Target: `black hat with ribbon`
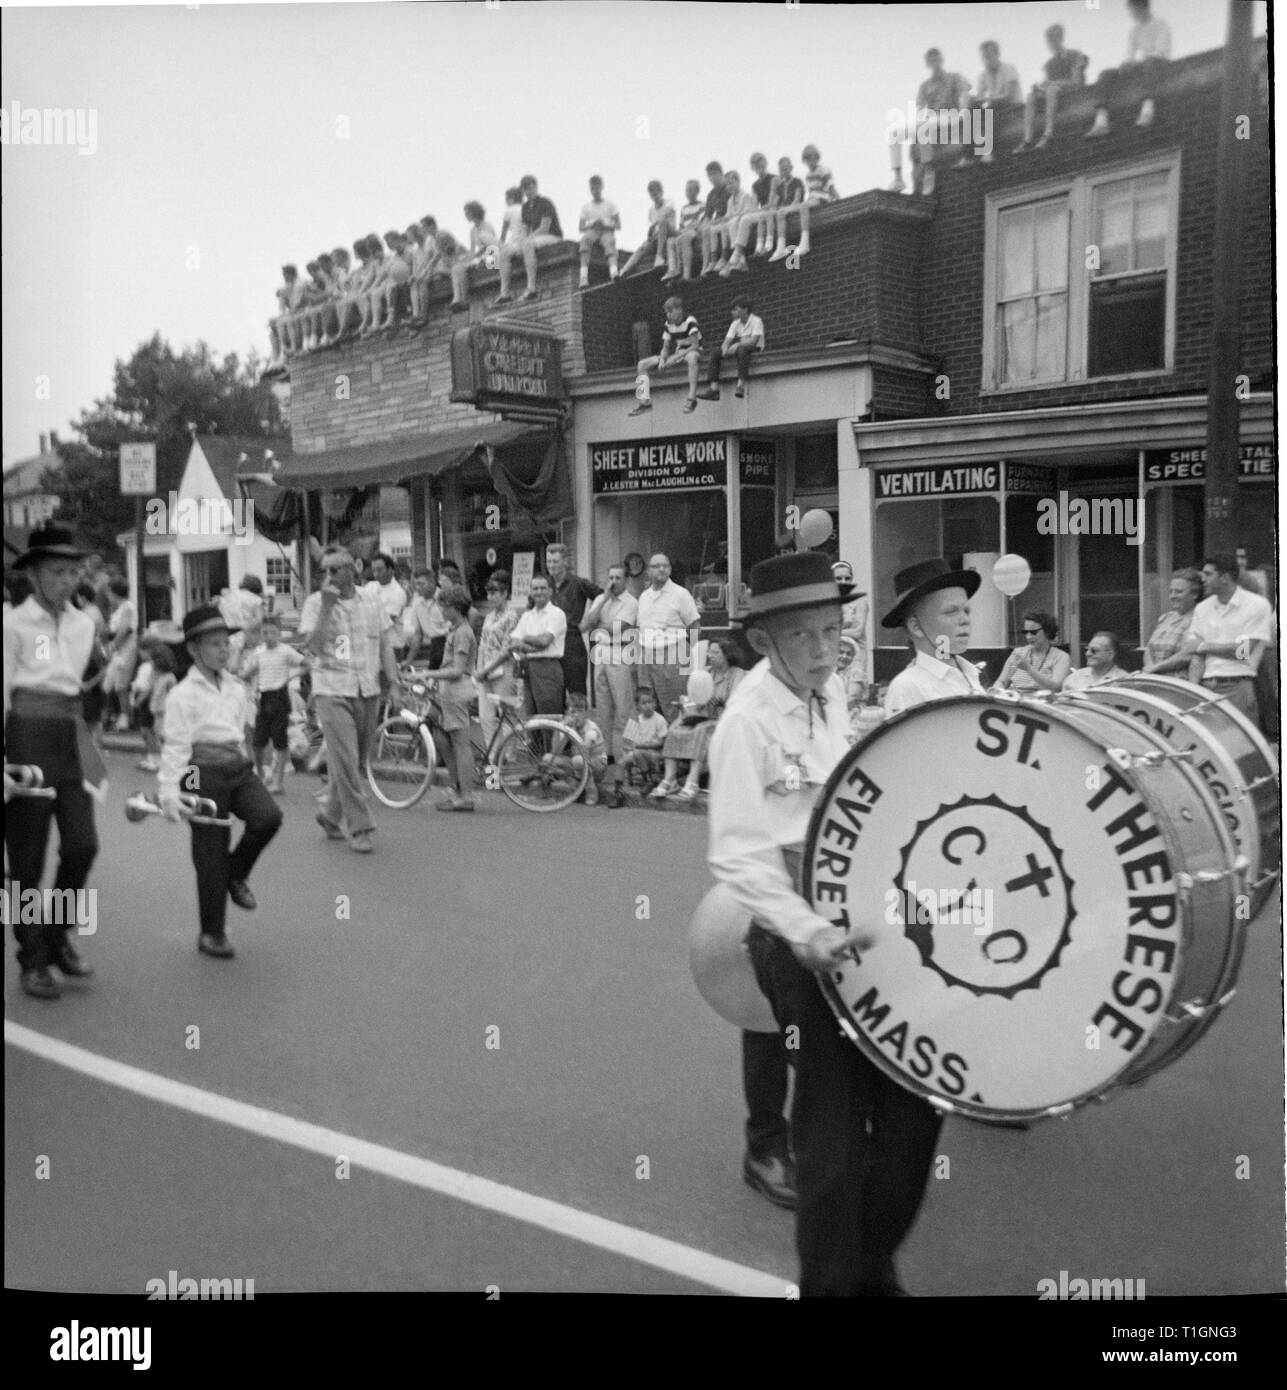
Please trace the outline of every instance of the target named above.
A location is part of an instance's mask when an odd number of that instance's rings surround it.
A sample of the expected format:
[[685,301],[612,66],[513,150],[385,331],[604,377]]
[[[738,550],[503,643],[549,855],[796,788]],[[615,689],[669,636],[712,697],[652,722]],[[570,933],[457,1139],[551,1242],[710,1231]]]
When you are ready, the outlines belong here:
[[772,615],[831,604],[840,605],[860,596],[854,584],[838,582],[833,574],[830,560],[823,552],[803,552],[766,559],[752,568],[749,580],[751,595],[748,607],[737,614],[736,620],[744,628],[755,626]]
[[183,635],[185,642],[190,642],[209,632],[224,631],[231,634],[241,631],[241,628],[229,625],[218,605],[208,604],[196,607],[186,615],[183,621]]
[[957,587],[964,589],[968,597],[976,593],[982,578],[976,571],[967,569],[953,569],[947,561],[940,557],[920,562],[901,571],[895,576],[894,585],[896,596],[895,606],[882,617],[882,628],[893,629],[903,626],[912,609],[920,599],[941,589]]
[[53,523],[47,523],[30,531],[26,550],[13,561],[13,568],[20,570],[41,559],[83,559],[89,552],[74,542],[73,534],[69,528]]

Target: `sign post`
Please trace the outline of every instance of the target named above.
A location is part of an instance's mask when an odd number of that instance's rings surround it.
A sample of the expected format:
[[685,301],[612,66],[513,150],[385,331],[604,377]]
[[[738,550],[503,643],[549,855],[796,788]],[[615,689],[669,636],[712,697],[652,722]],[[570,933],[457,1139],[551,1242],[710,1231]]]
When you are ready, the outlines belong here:
[[120,447],[120,491],[123,496],[135,496],[135,539],[137,594],[137,628],[141,634],[147,623],[144,547],[144,498],[156,492],[156,447],[154,443],[122,443]]

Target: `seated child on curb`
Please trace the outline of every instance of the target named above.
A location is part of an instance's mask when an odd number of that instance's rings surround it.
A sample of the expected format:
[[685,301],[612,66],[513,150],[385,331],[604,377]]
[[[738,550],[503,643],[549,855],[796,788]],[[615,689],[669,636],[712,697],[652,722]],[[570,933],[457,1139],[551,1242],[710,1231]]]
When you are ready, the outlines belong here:
[[641,686],[636,695],[637,714],[626,725],[623,735],[623,741],[626,751],[622,763],[627,778],[633,785],[636,772],[642,775],[642,780],[656,780],[663,768],[662,749],[667,731],[666,719],[658,710],[656,691],[650,686]]
[[[598,725],[589,717],[586,696],[574,692],[567,697],[566,721],[578,734],[584,744],[589,761],[590,773],[584,793],[584,804],[592,806],[598,804],[607,767],[607,749],[604,737]],[[578,776],[584,761],[583,756],[579,753],[572,756],[571,762]]]

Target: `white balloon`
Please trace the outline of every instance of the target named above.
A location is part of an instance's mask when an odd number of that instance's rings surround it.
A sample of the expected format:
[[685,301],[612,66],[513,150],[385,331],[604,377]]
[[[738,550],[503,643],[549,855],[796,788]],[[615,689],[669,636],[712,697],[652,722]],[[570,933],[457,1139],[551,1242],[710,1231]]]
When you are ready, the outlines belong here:
[[999,557],[992,567],[992,579],[995,586],[1002,594],[1012,598],[1023,592],[1029,585],[1031,578],[1031,570],[1029,564],[1022,556],[1015,554],[1008,554]]
[[687,683],[687,696],[694,704],[704,705],[714,696],[714,683],[711,674],[704,670],[696,670],[689,675]]
[[825,509],[815,508],[805,513],[801,519],[799,529],[799,537],[805,546],[811,548],[823,545],[832,536],[833,526],[830,515]]

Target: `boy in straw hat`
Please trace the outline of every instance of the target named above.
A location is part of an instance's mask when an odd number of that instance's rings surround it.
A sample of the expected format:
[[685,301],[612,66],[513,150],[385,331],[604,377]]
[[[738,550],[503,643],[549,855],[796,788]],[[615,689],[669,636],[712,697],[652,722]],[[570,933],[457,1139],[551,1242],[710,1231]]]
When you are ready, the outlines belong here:
[[919,1208],[941,1121],[933,1108],[884,1075],[840,1030],[813,974],[830,970],[854,950],[870,946],[874,932],[862,923],[847,932],[817,913],[798,892],[800,857],[815,799],[849,746],[844,687],[835,672],[842,631],[842,605],[852,598],[852,585],[837,583],[825,554],[809,552],[766,560],[752,569],[750,606],[742,621],[748,643],[763,659],[744,679],[717,726],[710,753],[711,793],[708,863],[753,921],[746,943],[760,988],[769,1000],[777,1023],[798,1045],[787,1053],[796,1070],[791,1122],[798,1192],[797,1231],[802,1295],[872,1296],[901,1294],[892,1259]]
[[232,632],[217,605],[202,605],[184,618],[183,633],[194,665],[172,690],[166,705],[165,737],[158,779],[161,809],[168,821],[181,819],[181,791],[213,800],[220,818],[233,814],[244,822],[244,832],[235,850],[229,851],[230,830],[218,826],[191,825],[192,859],[196,869],[200,923],[198,949],[209,956],[225,960],[236,954],[225,933],[227,898],[248,911],[257,906],[247,880],[258,858],[280,828],[283,814],[257,775],[244,746],[248,696],[245,684],[226,672]]
[[[38,889],[44,872],[51,818],[58,822],[59,860],[51,896],[42,896],[38,921],[30,922],[28,909],[13,913],[22,991],[35,998],[57,999],[62,991],[48,969],[52,965],[68,978],[87,978],[93,974],[67,937],[71,925],[82,922],[80,896],[98,850],[92,798],[106,795],[106,771],[82,718],[81,685],[94,648],[95,626],[90,616],[70,604],[86,552],[74,544],[70,530],[51,523],[31,531],[27,550],[17,557],[13,568],[26,571],[32,594],[4,616],[3,698],[5,722],[5,763],[35,765],[55,797],[11,797],[16,785],[6,772],[4,779],[5,839],[9,862],[11,904],[28,889]],[[51,910],[74,899],[76,913]]]

